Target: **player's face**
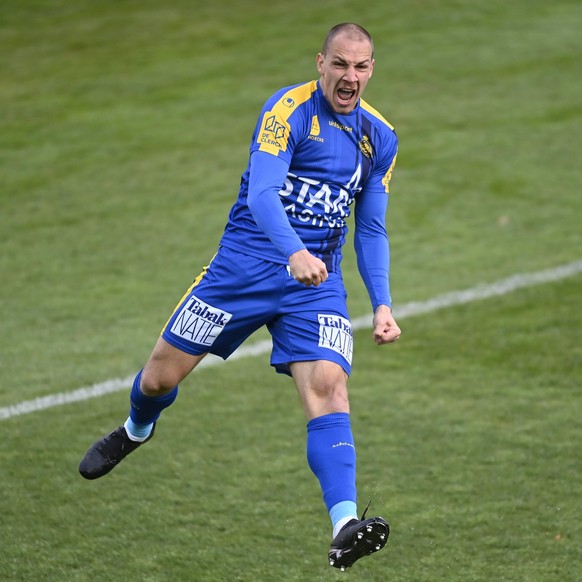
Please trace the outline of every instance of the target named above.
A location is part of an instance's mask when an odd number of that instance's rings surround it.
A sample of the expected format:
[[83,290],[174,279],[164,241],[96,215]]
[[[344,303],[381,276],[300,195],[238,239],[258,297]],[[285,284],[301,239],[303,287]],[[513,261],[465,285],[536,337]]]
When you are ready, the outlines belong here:
[[342,114],[347,114],[355,108],[372,74],[375,62],[372,56],[372,48],[370,42],[366,40],[355,40],[343,34],[338,34],[331,42],[326,54],[318,53],[317,58],[317,66],[320,77],[320,82],[324,95],[335,112]]

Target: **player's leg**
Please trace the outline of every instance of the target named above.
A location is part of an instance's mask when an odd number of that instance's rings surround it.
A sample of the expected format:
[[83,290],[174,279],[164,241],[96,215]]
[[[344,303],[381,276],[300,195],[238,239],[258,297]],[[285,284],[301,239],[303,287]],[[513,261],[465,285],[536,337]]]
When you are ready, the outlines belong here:
[[94,479],[105,475],[128,454],[152,437],[155,424],[162,411],[173,403],[178,393],[178,383],[188,375],[209,352],[225,359],[248,337],[270,319],[286,271],[283,266],[277,265],[223,248],[221,248],[211,263],[194,282],[183,297],[163,329],[162,334],[144,368],[135,378],[131,392],[129,417],[123,425],[93,445],[87,452],[79,468],[85,478]]
[[324,500],[332,522],[334,537],[347,522],[357,517],[356,492],[356,450],[351,428],[347,387],[347,374],[339,364],[326,360],[291,362],[289,367],[297,388],[307,420],[307,457],[310,468],[319,480]]
[[171,345],[171,325],[175,324],[176,316],[180,309],[185,312],[177,326],[184,330],[191,330],[191,340],[195,339],[194,331],[203,327],[207,330],[211,324],[198,321],[195,315],[187,311],[195,288],[201,283],[210,268],[206,266],[182,298],[163,330],[146,364],[134,379],[130,394],[130,406],[129,415],[125,423],[92,445],[85,454],[79,465],[79,473],[87,479],[97,479],[107,474],[129,454],[153,437],[156,422],[164,409],[169,407],[177,398],[179,382],[185,378],[205,356],[208,350],[205,346],[199,346],[184,339],[183,344]]
[[141,388],[144,394],[151,397],[162,396],[168,393],[190,373],[207,354],[197,355],[189,354],[173,346],[160,337],[142,371]]
[[349,407],[347,385],[348,375],[341,366],[334,362],[326,360],[292,362],[288,365],[296,385],[305,414],[308,420],[328,414],[337,413],[349,413]]
[[307,431],[307,455],[309,464],[320,484],[333,527],[333,541],[328,555],[331,566],[344,569],[351,566],[356,560],[383,547],[388,537],[389,527],[382,518],[358,519],[356,500],[356,450],[352,432],[347,386],[347,381],[351,368],[353,337],[346,304],[346,294],[340,274],[331,272],[326,282],[319,286],[306,288],[292,280],[288,281],[283,314],[268,325],[273,337],[272,365],[280,372],[290,373],[294,379],[308,420]]
[[81,475],[88,479],[96,479],[108,473],[130,453],[152,438],[156,422],[164,409],[168,408],[177,397],[178,385],[198,364],[206,354],[194,355],[183,352],[166,342],[163,338],[159,338],[143,370],[138,373],[134,380],[130,395],[130,409],[129,416],[124,424],[93,444],[86,453],[81,462],[79,468]]
[[139,372],[134,381],[130,396],[130,414],[124,425],[129,438],[134,441],[143,442],[148,439],[156,422],[164,409],[169,407],[176,399],[178,392],[178,385],[198,364],[207,354],[196,355],[187,353],[171,345],[160,336],[143,370]]
[[350,567],[360,558],[380,550],[386,543],[389,533],[389,525],[380,517],[366,519],[365,514],[358,518],[356,500],[356,451],[350,421],[347,385],[347,374],[339,364],[324,360],[289,363],[289,367],[296,384],[307,419],[307,455],[309,466],[320,482],[324,500],[333,525],[333,539],[328,556],[330,565],[343,570]]
[[347,381],[351,368],[353,338],[345,298],[346,294],[340,274],[331,272],[325,283],[317,287],[306,287],[289,278],[280,317],[270,323],[269,328],[273,337],[272,365],[280,372],[288,373],[293,376],[308,421],[307,430],[307,453],[309,465],[319,480],[335,534],[348,521],[357,516],[356,497],[356,454],[350,423]]

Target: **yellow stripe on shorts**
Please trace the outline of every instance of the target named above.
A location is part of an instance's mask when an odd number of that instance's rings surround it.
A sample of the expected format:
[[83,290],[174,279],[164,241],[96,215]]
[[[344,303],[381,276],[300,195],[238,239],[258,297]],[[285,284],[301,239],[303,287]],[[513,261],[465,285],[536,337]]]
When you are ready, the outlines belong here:
[[194,280],[192,284],[184,294],[175,307],[172,313],[164,325],[160,333],[162,335],[170,320],[176,312],[180,306],[186,298],[192,291],[202,280],[209,268],[217,253],[216,253],[210,261],[208,265],[204,266],[202,270],[198,276]]

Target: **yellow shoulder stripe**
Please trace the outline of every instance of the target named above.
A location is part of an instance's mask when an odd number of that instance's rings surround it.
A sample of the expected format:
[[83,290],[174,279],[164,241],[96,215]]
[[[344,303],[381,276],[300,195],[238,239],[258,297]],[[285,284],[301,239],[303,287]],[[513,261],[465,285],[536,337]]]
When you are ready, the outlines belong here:
[[379,119],[384,123],[393,131],[394,131],[394,127],[375,109],[365,101],[362,98],[360,101],[360,106],[365,110],[369,112],[373,115]]
[[317,87],[315,80],[310,82],[303,84],[289,90],[278,100],[270,111],[265,112],[262,121],[260,130],[257,136],[257,141],[260,145],[259,150],[267,152],[277,156],[279,152],[286,150],[289,136],[291,130],[288,119],[298,106],[309,100]]

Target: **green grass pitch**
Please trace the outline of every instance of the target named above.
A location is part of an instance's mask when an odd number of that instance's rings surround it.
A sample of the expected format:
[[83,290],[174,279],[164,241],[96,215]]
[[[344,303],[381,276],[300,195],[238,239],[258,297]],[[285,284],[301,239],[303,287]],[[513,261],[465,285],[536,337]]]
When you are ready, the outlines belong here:
[[[130,375],[141,366],[176,301],[213,254],[246,164],[249,138],[263,100],[280,86],[315,79],[315,55],[328,28],[340,21],[359,21],[375,36],[377,65],[365,98],[395,126],[401,142],[388,215],[395,306],[582,259],[580,154],[582,150],[580,77],[582,5],[575,0],[488,1],[442,0],[251,2],[3,0],[0,15],[0,407]],[[78,460],[93,440],[117,426],[127,415],[127,391],[0,421],[0,581],[298,581],[335,580],[575,582],[582,572],[582,434],[580,393],[582,373],[582,276],[577,276],[402,320],[403,336],[396,346],[375,347],[367,330],[357,331],[350,391],[358,460],[359,505],[390,520],[393,532],[386,549],[342,574],[326,565],[331,531],[318,486],[304,459],[305,423],[291,382],[271,371],[266,353],[198,371],[184,382],[177,403],[163,415],[156,438],[105,479],[88,483],[77,475]],[[343,264],[352,316],[368,314],[369,303],[349,247]]]

